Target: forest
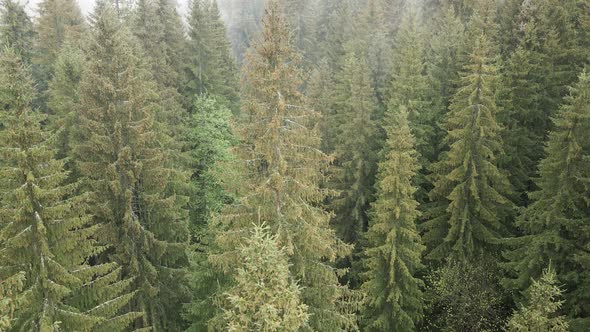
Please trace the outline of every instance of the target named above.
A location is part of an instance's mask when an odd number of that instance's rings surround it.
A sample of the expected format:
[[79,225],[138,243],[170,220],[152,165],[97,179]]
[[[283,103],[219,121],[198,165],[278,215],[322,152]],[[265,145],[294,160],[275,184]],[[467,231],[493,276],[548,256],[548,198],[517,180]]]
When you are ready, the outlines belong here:
[[76,0],[41,0],[32,12],[21,0],[0,0],[0,332],[98,332],[229,331],[233,332],[344,331],[590,332],[590,72],[590,0],[190,0],[187,14],[179,11],[176,0],[97,0],[89,16],[82,13]]

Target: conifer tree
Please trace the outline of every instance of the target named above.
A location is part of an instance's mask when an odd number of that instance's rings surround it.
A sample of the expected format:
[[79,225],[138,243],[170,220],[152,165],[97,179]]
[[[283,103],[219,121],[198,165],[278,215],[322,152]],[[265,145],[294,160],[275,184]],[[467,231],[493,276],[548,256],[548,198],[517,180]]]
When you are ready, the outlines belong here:
[[0,7],[0,44],[2,48],[9,47],[13,49],[21,58],[25,63],[30,64],[33,53],[33,45],[35,34],[32,22],[23,5],[18,0],[2,0]]
[[205,0],[194,0],[191,4],[191,12],[189,18],[189,38],[188,47],[189,57],[187,65],[187,80],[185,94],[190,99],[196,96],[214,95],[225,99],[226,105],[236,112],[238,105],[236,68],[233,59],[230,54],[230,45],[227,39],[225,25],[221,19],[219,10],[215,1],[209,2]]
[[493,252],[498,247],[500,239],[508,235],[506,220],[512,213],[512,204],[506,196],[510,193],[511,188],[505,174],[498,169],[496,157],[502,150],[502,142],[500,136],[500,128],[496,120],[496,106],[492,89],[497,78],[496,69],[490,57],[490,47],[487,38],[482,33],[477,40],[461,81],[461,86],[455,95],[444,125],[448,131],[445,143],[449,145],[450,150],[442,155],[439,161],[431,166],[434,187],[430,194],[430,199],[436,203],[428,212],[428,221],[422,225],[426,231],[425,240],[429,247],[428,258],[439,260],[449,256],[462,260],[472,258],[480,254]]
[[0,331],[7,331],[11,326],[14,312],[17,307],[24,305],[22,298],[22,290],[25,278],[23,271],[10,277],[0,280]]
[[314,69],[311,74],[307,88],[307,95],[309,99],[311,107],[322,115],[320,122],[321,145],[322,151],[329,154],[333,152],[336,144],[336,134],[338,131],[337,125],[336,110],[334,103],[335,96],[334,91],[334,82],[332,73],[327,59],[323,59]]
[[319,188],[330,158],[319,150],[320,138],[317,129],[318,113],[308,108],[305,98],[300,92],[303,74],[299,65],[301,57],[295,50],[290,40],[289,30],[277,1],[269,1],[263,23],[263,32],[246,57],[244,69],[242,118],[237,133],[241,143],[236,150],[244,172],[244,181],[230,186],[240,198],[237,204],[226,206],[215,227],[219,230],[214,244],[220,249],[209,256],[214,265],[235,278],[235,267],[240,265],[236,251],[250,235],[251,224],[264,220],[287,254],[292,277],[299,281],[302,287],[301,300],[307,306],[310,315],[309,330],[337,331],[355,324],[349,312],[343,312],[341,300],[346,294],[347,289],[339,285],[336,271],[329,263],[350,252],[350,248],[339,242],[329,226],[330,214],[320,207],[328,192]]
[[332,205],[336,215],[333,221],[339,237],[348,243],[356,243],[367,229],[368,223],[368,211],[370,204],[374,199],[374,180],[376,171],[377,155],[377,142],[378,134],[375,120],[376,102],[368,65],[362,51],[351,50],[347,57],[339,77],[336,88],[338,101],[335,106],[337,110],[338,140],[335,149],[335,163],[333,181],[333,188],[339,190],[338,196],[334,198]]
[[78,168],[92,194],[92,210],[96,221],[105,228],[100,234],[100,239],[111,246],[99,259],[119,263],[123,269],[123,276],[134,279],[131,288],[137,293],[128,308],[143,313],[142,318],[135,321],[133,327],[161,331],[181,330],[183,326],[178,307],[189,299],[185,279],[188,262],[185,247],[188,242],[187,215],[185,208],[184,184],[188,182],[185,174],[177,170],[167,136],[156,119],[157,113],[167,111],[160,106],[155,83],[138,57],[138,48],[126,27],[119,21],[111,4],[100,0],[92,17],[92,35],[86,54],[88,60],[81,83],[79,121],[74,149]]
[[234,286],[223,294],[224,300],[221,305],[223,310],[219,318],[223,330],[234,331],[299,331],[308,321],[307,306],[301,303],[300,295],[301,291],[290,275],[289,266],[284,249],[279,247],[277,236],[270,236],[268,228],[264,226],[255,226],[250,237],[246,241],[243,247],[239,248],[239,255],[241,264],[237,267],[236,282]]
[[434,155],[438,157],[441,151],[444,147],[442,142],[446,133],[442,125],[443,120],[451,103],[452,97],[455,93],[459,82],[459,76],[461,69],[464,64],[466,56],[464,53],[465,45],[465,28],[450,5],[447,9],[443,7],[443,12],[440,18],[437,17],[437,22],[434,26],[437,30],[432,32],[427,60],[428,86],[429,101],[434,114],[437,116],[435,120],[437,124],[434,141],[438,142],[431,147],[434,149]]
[[419,201],[425,201],[429,187],[426,178],[426,170],[431,162],[435,161],[436,157],[434,147],[437,143],[435,139],[437,126],[436,122],[441,116],[435,113],[438,109],[432,108],[428,100],[428,86],[425,68],[425,55],[423,34],[418,26],[418,16],[414,9],[410,7],[406,11],[398,33],[394,56],[392,58],[392,64],[391,81],[388,96],[388,112],[393,113],[399,112],[399,108],[405,108],[409,115],[409,124],[416,141],[416,147],[422,168],[415,180],[419,187],[417,194]]
[[587,200],[590,188],[587,182],[590,176],[589,154],[590,156],[590,139],[589,134],[590,121],[590,76],[584,71],[555,119],[555,128],[551,134],[546,149],[547,157],[541,161],[539,168],[540,177],[536,182],[539,190],[531,194],[532,203],[517,222],[518,226],[526,232],[524,236],[514,241],[515,249],[508,253],[512,269],[516,274],[513,279],[507,280],[508,286],[518,289],[527,289],[531,280],[540,276],[545,265],[550,261],[559,281],[564,284],[566,304],[565,308],[571,317],[590,317],[590,301],[587,290],[590,289],[590,279],[585,272],[587,268],[585,261],[590,257],[586,249],[590,239],[587,229],[587,222],[590,212]]
[[106,249],[96,243],[96,234],[103,230],[99,226],[90,224],[90,218],[87,213],[86,196],[75,195],[76,184],[62,185],[68,174],[63,170],[63,161],[55,160],[49,133],[43,130],[40,124],[44,119],[43,115],[32,110],[31,105],[34,95],[31,78],[13,50],[7,49],[0,60],[0,94],[3,98],[2,130],[0,134],[0,152],[4,161],[0,169],[2,194],[0,209],[0,280],[17,280],[22,293],[16,296],[12,329],[32,331],[99,331],[106,326],[111,331],[123,331],[140,313],[129,312],[119,315],[119,311],[129,302],[134,293],[127,293],[128,280],[119,280],[119,271],[114,264],[89,265],[88,259]]
[[[53,77],[49,83],[47,94],[48,98],[47,106],[49,110],[48,127],[51,130],[57,132],[56,145],[56,158],[61,159],[72,156],[72,150],[71,145],[73,138],[73,129],[76,123],[76,112],[80,105],[80,90],[79,86],[85,61],[83,53],[76,47],[67,42],[64,46],[53,66],[54,73]],[[66,168],[70,171],[74,171],[73,161],[69,160],[66,164]]]
[[545,331],[550,332],[568,332],[568,321],[562,316],[557,316],[557,313],[564,303],[560,298],[562,294],[560,287],[556,285],[557,281],[555,271],[549,266],[543,273],[539,280],[534,280],[528,291],[528,304],[521,307],[510,319],[506,331],[513,332]]
[[366,271],[363,275],[365,280],[362,286],[368,296],[364,318],[367,330],[376,331],[414,331],[416,324],[422,317],[422,281],[416,277],[416,273],[422,266],[420,261],[423,248],[416,226],[416,221],[419,216],[418,203],[414,198],[416,188],[411,183],[420,168],[414,144],[414,139],[410,131],[407,112],[404,108],[393,111],[391,109],[387,115],[390,121],[386,128],[388,136],[386,143],[385,159],[379,164],[379,173],[377,199],[373,206],[369,230],[366,235],[367,247],[364,251],[364,264]]
[[40,66],[41,75],[38,88],[42,92],[46,90],[48,82],[54,74],[54,66],[61,52],[62,48],[68,40],[71,45],[79,46],[81,40],[85,29],[85,23],[83,17],[76,1],[74,0],[44,0],[39,4],[38,17],[36,23],[36,30],[37,34],[35,58],[34,59],[35,64]]

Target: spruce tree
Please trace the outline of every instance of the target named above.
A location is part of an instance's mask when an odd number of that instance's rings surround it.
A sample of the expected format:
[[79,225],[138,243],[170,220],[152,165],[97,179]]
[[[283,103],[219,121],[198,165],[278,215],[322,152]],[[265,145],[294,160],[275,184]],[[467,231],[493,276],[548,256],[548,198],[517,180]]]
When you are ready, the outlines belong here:
[[356,244],[368,227],[368,210],[374,199],[374,182],[376,170],[378,129],[375,120],[376,102],[368,65],[363,53],[354,49],[347,56],[337,82],[336,125],[338,125],[337,143],[335,149],[335,164],[332,187],[340,192],[331,203],[336,215],[333,221],[338,234],[345,242]]
[[385,158],[379,165],[379,171],[377,199],[373,205],[370,226],[366,236],[366,249],[364,249],[364,264],[366,271],[363,275],[365,280],[362,287],[367,294],[366,308],[363,315],[367,331],[414,331],[416,324],[422,317],[422,281],[415,275],[422,266],[420,261],[423,248],[416,226],[416,222],[420,214],[417,209],[419,204],[414,198],[416,187],[411,183],[419,170],[418,156],[414,147],[414,139],[410,131],[408,120],[408,113],[404,108],[388,112],[389,123],[386,128],[388,135],[386,146]]
[[126,26],[122,25],[110,3],[100,0],[92,17],[92,37],[86,52],[88,60],[81,82],[80,94],[81,104],[74,148],[77,167],[92,194],[92,209],[96,222],[104,226],[99,239],[110,245],[109,249],[101,256],[100,260],[116,262],[123,267],[123,277],[133,278],[132,289],[138,293],[127,308],[143,313],[142,318],[134,322],[133,327],[158,331],[183,329],[183,324],[178,307],[189,300],[185,279],[187,263],[186,247],[188,240],[186,198],[183,194],[187,176],[176,169],[174,152],[170,150],[170,139],[156,120],[157,113],[165,112],[155,91],[157,86],[138,57],[139,49]]
[[24,272],[21,272],[10,277],[2,279],[0,282],[0,331],[6,331],[11,327],[14,313],[17,307],[24,305],[22,298],[22,287],[23,289],[25,279]]
[[557,316],[557,313],[564,303],[560,298],[563,292],[557,284],[556,272],[549,266],[543,273],[539,280],[534,280],[528,290],[528,304],[521,306],[517,312],[510,318],[506,330],[510,332],[523,332],[536,331],[559,332],[568,332],[568,321],[562,316]]
[[425,240],[429,247],[428,258],[440,260],[450,256],[460,260],[469,259],[484,253],[493,253],[498,247],[500,240],[509,234],[506,222],[512,211],[512,204],[507,196],[512,190],[505,174],[498,169],[496,157],[502,152],[502,142],[500,136],[500,127],[496,120],[496,107],[493,88],[497,75],[495,66],[490,55],[490,45],[485,35],[481,34],[477,40],[461,81],[461,86],[455,95],[445,122],[447,133],[445,142],[450,148],[431,168],[434,187],[428,196],[435,204],[429,210],[427,216],[428,220],[422,225],[426,233]]
[[336,144],[338,129],[336,115],[336,107],[334,107],[334,97],[335,99],[333,74],[327,59],[323,59],[311,73],[307,88],[307,94],[311,107],[322,115],[320,122],[321,146],[322,151],[329,154],[333,152]]
[[277,237],[268,235],[269,229],[263,225],[254,227],[250,237],[246,240],[244,246],[239,249],[240,264],[237,268],[234,286],[223,294],[222,312],[218,318],[221,330],[236,331],[299,331],[308,321],[307,306],[301,303],[300,295],[301,290],[290,275],[288,260],[284,248],[280,248]]
[[30,64],[33,54],[33,46],[35,35],[33,24],[23,5],[18,0],[3,0],[0,4],[0,44],[2,48],[9,47],[13,49],[21,58],[25,63]]
[[418,15],[414,8],[409,8],[406,12],[398,32],[396,45],[392,59],[391,83],[389,88],[387,108],[390,113],[397,113],[401,107],[409,113],[409,124],[416,141],[416,147],[422,168],[415,180],[419,187],[417,194],[419,201],[425,201],[429,188],[426,178],[426,170],[431,162],[436,160],[436,151],[435,147],[437,143],[435,139],[436,135],[437,120],[442,116],[436,113],[437,109],[432,107],[428,100],[428,86],[425,68],[425,53],[423,33],[418,26]]
[[81,40],[85,31],[85,22],[77,3],[75,0],[45,0],[39,3],[38,16],[36,23],[36,27],[37,36],[34,63],[40,67],[41,76],[38,85],[38,89],[42,92],[46,90],[48,82],[54,74],[54,66],[66,41],[75,46],[79,46]]
[[565,309],[571,317],[589,318],[590,314],[588,290],[590,286],[590,279],[587,275],[587,266],[585,261],[590,257],[586,249],[590,239],[587,229],[587,222],[590,212],[587,200],[590,188],[588,181],[590,174],[589,156],[590,152],[590,139],[588,135],[590,122],[590,76],[584,71],[580,76],[579,81],[571,90],[570,94],[555,120],[555,128],[550,135],[549,142],[546,148],[547,157],[541,161],[539,168],[540,176],[536,181],[539,190],[531,194],[532,203],[524,212],[517,223],[526,235],[511,242],[516,247],[506,255],[511,259],[511,267],[515,274],[512,279],[506,280],[508,286],[523,290],[529,286],[532,279],[538,278],[549,260],[555,269],[559,282],[564,284],[566,304]]
[[187,78],[185,93],[187,99],[191,100],[197,96],[214,95],[224,99],[227,106],[236,112],[238,107],[236,67],[230,53],[230,45],[226,37],[226,31],[216,3],[203,0],[194,0],[191,4],[191,9],[189,19],[189,34],[188,49],[189,55],[186,72]]
[[[56,147],[56,158],[61,159],[72,156],[72,149],[71,145],[73,138],[73,133],[76,122],[76,113],[80,105],[80,90],[79,86],[85,62],[83,53],[77,48],[68,42],[64,46],[53,66],[54,73],[53,77],[49,83],[47,94],[48,98],[47,106],[49,110],[48,128],[56,132],[57,136],[55,141]],[[70,171],[74,171],[73,160],[68,160],[65,167]]]
[[131,312],[118,314],[134,295],[126,290],[131,280],[119,280],[119,271],[113,263],[89,265],[89,259],[106,249],[96,242],[96,235],[102,231],[101,226],[91,224],[91,217],[87,214],[86,195],[75,195],[76,184],[62,184],[68,175],[63,169],[64,162],[55,159],[50,139],[51,135],[40,126],[45,117],[30,108],[34,95],[30,75],[14,51],[8,48],[0,60],[0,94],[2,98],[4,111],[1,118],[0,147],[3,163],[0,169],[2,194],[0,205],[0,280],[21,280],[17,283],[23,292],[10,300],[16,299],[12,329],[34,331],[102,331],[105,326],[111,331],[123,331],[139,313]]
[[216,223],[218,231],[215,244],[220,249],[210,255],[210,260],[221,270],[235,278],[236,268],[240,263],[236,251],[250,235],[251,224],[264,220],[288,256],[291,274],[302,285],[301,298],[310,313],[309,330],[336,331],[355,323],[349,312],[343,312],[341,300],[347,293],[347,289],[339,285],[336,271],[329,263],[350,252],[350,248],[339,242],[329,226],[330,214],[320,207],[328,192],[319,188],[330,158],[319,150],[320,138],[317,128],[318,113],[308,108],[306,99],[299,90],[304,76],[299,65],[301,57],[290,41],[289,29],[277,1],[269,1],[263,23],[263,32],[247,55],[244,70],[242,116],[237,132],[240,144],[236,149],[244,175],[244,181],[228,186],[240,197],[237,203],[226,207]]

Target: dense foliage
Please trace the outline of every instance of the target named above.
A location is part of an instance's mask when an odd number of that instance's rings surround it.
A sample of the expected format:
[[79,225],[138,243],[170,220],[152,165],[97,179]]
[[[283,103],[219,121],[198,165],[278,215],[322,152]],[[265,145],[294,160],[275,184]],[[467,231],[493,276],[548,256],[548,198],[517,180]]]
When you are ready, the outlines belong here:
[[41,0],[33,12],[16,0],[0,0],[0,331],[80,332],[215,331],[590,331],[590,73],[590,0],[190,0],[185,18],[174,0],[99,0],[86,18],[74,0]]

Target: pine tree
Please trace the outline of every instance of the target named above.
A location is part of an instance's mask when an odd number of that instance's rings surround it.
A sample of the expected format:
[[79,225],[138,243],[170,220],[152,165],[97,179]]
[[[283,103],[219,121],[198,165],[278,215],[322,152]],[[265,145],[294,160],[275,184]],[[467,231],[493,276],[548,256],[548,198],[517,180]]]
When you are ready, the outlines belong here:
[[549,266],[543,273],[539,280],[534,280],[528,291],[528,295],[529,299],[528,304],[519,308],[510,319],[506,331],[515,332],[543,331],[552,332],[568,332],[568,321],[562,316],[557,316],[557,312],[563,306],[563,301],[559,299],[562,294],[562,290],[556,285],[557,281],[555,271]]
[[139,313],[117,314],[132,299],[133,293],[125,293],[129,280],[118,281],[119,271],[114,264],[88,265],[88,259],[106,249],[97,244],[95,237],[102,229],[96,225],[91,225],[87,211],[86,196],[75,194],[76,184],[63,185],[68,174],[63,170],[63,162],[55,159],[50,139],[51,134],[43,130],[40,124],[44,119],[43,115],[30,109],[34,94],[30,76],[14,51],[7,49],[1,59],[0,95],[11,103],[4,103],[1,120],[3,129],[0,133],[0,152],[4,163],[0,169],[2,194],[0,209],[0,279],[15,280],[22,278],[18,283],[23,292],[17,297],[12,328],[16,330],[43,331],[101,331],[101,327],[108,326],[110,331],[123,331]]
[[318,112],[322,115],[320,122],[321,146],[322,151],[329,154],[333,152],[336,144],[337,138],[336,138],[338,130],[336,115],[336,108],[334,105],[334,81],[332,72],[327,59],[323,59],[311,73],[307,88],[307,94],[311,108]]
[[339,285],[336,272],[330,263],[349,252],[349,247],[339,242],[329,226],[330,214],[320,207],[328,192],[319,188],[330,158],[319,150],[320,140],[317,130],[318,113],[308,108],[304,96],[298,91],[302,83],[302,72],[299,65],[301,57],[294,49],[290,41],[289,31],[277,1],[270,1],[263,21],[264,31],[247,56],[244,69],[242,116],[237,132],[240,143],[236,150],[244,172],[244,181],[227,187],[234,190],[240,199],[237,204],[227,206],[216,223],[217,234],[215,244],[220,249],[210,255],[210,260],[224,272],[235,277],[235,267],[240,265],[236,250],[250,234],[251,224],[264,220],[288,256],[291,274],[302,285],[301,300],[308,308],[310,316],[309,328],[314,330],[335,331],[354,324],[351,316],[340,307],[342,297],[346,295],[347,289]]
[[576,86],[572,90],[555,121],[555,128],[550,136],[546,151],[547,157],[541,161],[539,168],[540,177],[536,182],[539,190],[531,194],[532,203],[517,222],[518,226],[525,232],[525,236],[512,241],[516,248],[508,253],[512,269],[516,274],[513,279],[506,280],[508,286],[523,290],[528,287],[531,280],[540,276],[545,265],[550,261],[555,270],[558,280],[565,285],[566,312],[573,317],[590,317],[589,299],[587,290],[590,289],[590,278],[586,276],[587,266],[585,262],[588,258],[587,246],[590,236],[587,230],[587,222],[590,212],[587,200],[590,188],[587,181],[590,177],[589,169],[590,140],[588,136],[590,121],[590,76],[583,71]]
[[466,72],[462,76],[461,87],[455,95],[445,122],[448,133],[445,141],[450,147],[432,167],[434,188],[430,193],[430,199],[436,203],[428,212],[428,221],[421,225],[426,232],[425,240],[429,247],[428,258],[440,260],[450,255],[460,260],[473,258],[480,254],[497,250],[500,239],[508,235],[508,228],[505,222],[512,212],[512,202],[506,197],[512,190],[506,176],[498,169],[496,158],[501,151],[502,143],[500,136],[500,128],[496,120],[497,111],[492,88],[497,77],[496,70],[489,53],[489,45],[486,36],[482,34],[477,40],[470,58],[470,64],[465,67]]
[[279,247],[277,237],[268,235],[269,229],[264,226],[255,226],[250,237],[239,250],[240,264],[237,268],[235,285],[223,294],[224,300],[221,305],[223,310],[218,319],[223,330],[234,331],[299,331],[308,321],[307,306],[301,303],[300,296],[301,291],[290,275],[288,260],[284,249]]
[[436,160],[435,142],[437,121],[441,116],[435,113],[436,109],[431,107],[428,101],[428,86],[425,68],[425,52],[423,42],[423,34],[418,25],[418,16],[414,9],[410,7],[406,12],[398,33],[395,51],[391,61],[392,65],[391,80],[388,96],[388,112],[393,113],[398,112],[400,108],[405,108],[409,114],[409,124],[416,139],[416,147],[422,168],[415,180],[419,187],[417,194],[419,201],[425,201],[429,188],[426,178],[426,170],[431,162]]
[[[72,150],[71,145],[72,141],[73,129],[76,123],[76,112],[80,106],[80,92],[79,86],[85,61],[83,53],[73,45],[66,43],[55,62],[53,67],[54,71],[53,77],[49,83],[47,94],[48,98],[47,106],[50,112],[48,120],[48,128],[57,132],[56,145],[56,158],[61,159],[72,156]],[[73,161],[71,160],[66,163],[66,168],[70,171],[74,171]]]
[[188,47],[189,57],[187,67],[187,80],[185,94],[190,101],[197,96],[214,95],[225,99],[225,104],[235,112],[238,106],[236,67],[230,53],[230,45],[226,37],[226,30],[215,1],[211,2],[203,0],[194,0],[191,5],[191,13],[189,19],[189,40]]
[[35,28],[37,33],[36,45],[34,63],[40,67],[41,76],[39,82],[37,82],[38,88],[41,92],[46,90],[48,82],[54,74],[54,66],[61,52],[62,48],[68,40],[71,45],[79,46],[81,40],[86,29],[84,19],[76,1],[74,0],[44,0],[39,4],[38,15]]
[[32,22],[23,5],[18,0],[3,0],[0,4],[0,44],[3,49],[7,47],[14,49],[24,62],[28,64],[31,62],[34,38],[35,34]]
[[417,209],[419,203],[413,198],[416,188],[411,184],[419,169],[417,154],[414,148],[414,139],[410,131],[407,112],[404,108],[387,113],[390,121],[386,128],[388,134],[385,158],[379,165],[379,174],[377,199],[373,206],[371,221],[366,237],[367,247],[364,252],[366,272],[362,275],[365,280],[362,287],[366,291],[368,298],[364,315],[367,329],[377,331],[414,331],[416,322],[420,320],[422,315],[422,281],[416,277],[416,272],[423,267],[420,261],[423,248],[416,226],[416,221],[420,214]]
[[376,102],[368,65],[361,51],[352,50],[347,57],[339,77],[336,88],[338,101],[335,106],[337,110],[336,118],[338,127],[337,143],[335,149],[335,164],[334,175],[332,180],[333,188],[339,190],[339,195],[333,199],[332,205],[336,215],[333,222],[341,239],[348,243],[356,243],[368,227],[368,210],[374,198],[374,180],[376,171],[377,155],[377,144],[378,133],[375,120]]
[[96,222],[104,226],[100,239],[111,246],[99,259],[118,263],[123,269],[123,277],[134,278],[131,287],[137,294],[127,308],[143,313],[142,318],[134,322],[134,328],[150,328],[154,331],[183,329],[183,324],[178,307],[189,300],[185,279],[188,261],[185,249],[188,239],[185,185],[188,181],[185,174],[176,169],[174,152],[169,150],[169,139],[155,118],[159,112],[165,112],[155,91],[157,86],[138,57],[139,49],[127,28],[118,19],[112,6],[108,2],[100,1],[92,17],[92,36],[87,51],[88,62],[81,81],[79,121],[74,148],[78,169],[92,194],[92,209]]

